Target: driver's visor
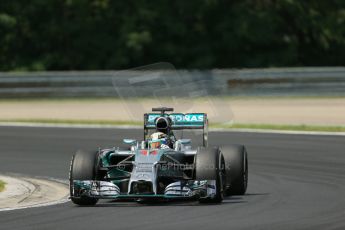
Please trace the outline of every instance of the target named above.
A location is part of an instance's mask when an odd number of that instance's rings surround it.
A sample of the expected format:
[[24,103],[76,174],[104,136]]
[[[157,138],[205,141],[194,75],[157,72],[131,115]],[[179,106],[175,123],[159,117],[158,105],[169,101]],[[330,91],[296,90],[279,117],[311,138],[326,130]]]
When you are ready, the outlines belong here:
[[160,141],[161,140],[152,140],[150,144],[150,147],[154,149],[155,149],[159,148],[161,144]]

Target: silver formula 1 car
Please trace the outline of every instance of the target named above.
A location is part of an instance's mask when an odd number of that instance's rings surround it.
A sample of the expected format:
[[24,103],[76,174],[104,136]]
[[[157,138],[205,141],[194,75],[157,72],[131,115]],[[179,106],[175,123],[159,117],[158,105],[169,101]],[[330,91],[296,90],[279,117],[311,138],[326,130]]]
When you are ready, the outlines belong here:
[[[187,114],[173,113],[173,108],[152,108],[153,113],[144,114],[144,140],[123,139],[128,146],[125,150],[116,147],[109,149],[104,149],[91,153],[79,151],[72,157],[69,176],[70,184],[70,197],[73,203],[80,205],[95,205],[99,199],[132,199],[138,201],[147,200],[190,199],[196,199],[202,202],[218,203],[222,201],[224,196],[233,195],[242,195],[246,192],[248,180],[248,161],[245,147],[241,145],[229,145],[225,147],[208,147],[208,124],[207,113],[191,113]],[[179,139],[175,137],[174,131],[185,129],[202,129],[202,145],[193,148],[190,139]]]

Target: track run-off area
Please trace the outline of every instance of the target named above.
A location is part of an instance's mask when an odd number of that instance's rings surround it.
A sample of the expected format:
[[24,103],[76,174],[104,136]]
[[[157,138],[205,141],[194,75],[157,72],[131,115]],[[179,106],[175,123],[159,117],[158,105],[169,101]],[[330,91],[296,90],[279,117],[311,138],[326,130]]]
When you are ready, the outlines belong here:
[[[69,202],[47,206],[0,212],[0,229],[139,229],[143,230],[160,229],[303,229],[345,229],[345,136],[281,134],[234,132],[209,132],[209,145],[223,145],[232,143],[243,144],[247,147],[249,162],[249,187],[245,196],[228,197],[219,205],[202,205],[197,202],[176,202],[145,204],[130,202],[101,201],[95,207],[79,207]],[[122,145],[122,139],[127,137],[141,139],[144,131],[137,129],[95,128],[20,127],[0,126],[0,173],[12,173],[35,177],[49,177],[61,180],[67,180],[71,155],[79,149],[91,150]]]

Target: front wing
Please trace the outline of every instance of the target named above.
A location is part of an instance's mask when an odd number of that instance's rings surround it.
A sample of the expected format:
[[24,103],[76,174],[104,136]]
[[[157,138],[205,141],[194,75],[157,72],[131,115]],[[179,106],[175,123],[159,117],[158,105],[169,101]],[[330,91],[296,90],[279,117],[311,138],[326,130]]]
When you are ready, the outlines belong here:
[[76,198],[84,196],[97,198],[102,199],[112,199],[131,198],[135,199],[144,198],[163,198],[167,199],[192,198],[213,198],[216,194],[216,180],[206,180],[198,181],[192,180],[180,182],[175,182],[167,186],[164,191],[164,194],[143,194],[139,193],[133,194],[123,193],[117,185],[111,182],[106,181],[86,180],[74,180],[71,184],[71,197]]

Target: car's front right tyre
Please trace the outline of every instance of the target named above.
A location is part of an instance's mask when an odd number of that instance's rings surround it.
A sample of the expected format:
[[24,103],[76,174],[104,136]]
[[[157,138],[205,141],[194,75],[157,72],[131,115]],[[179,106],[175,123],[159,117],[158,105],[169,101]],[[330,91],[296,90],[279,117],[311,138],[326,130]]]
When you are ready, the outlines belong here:
[[70,193],[71,201],[75,204],[83,206],[89,206],[94,205],[97,203],[98,199],[96,198],[84,196],[78,197],[73,197],[73,180],[95,180],[96,170],[96,160],[97,154],[94,152],[85,152],[80,150],[75,154],[73,156],[71,162],[69,175],[70,187]]

